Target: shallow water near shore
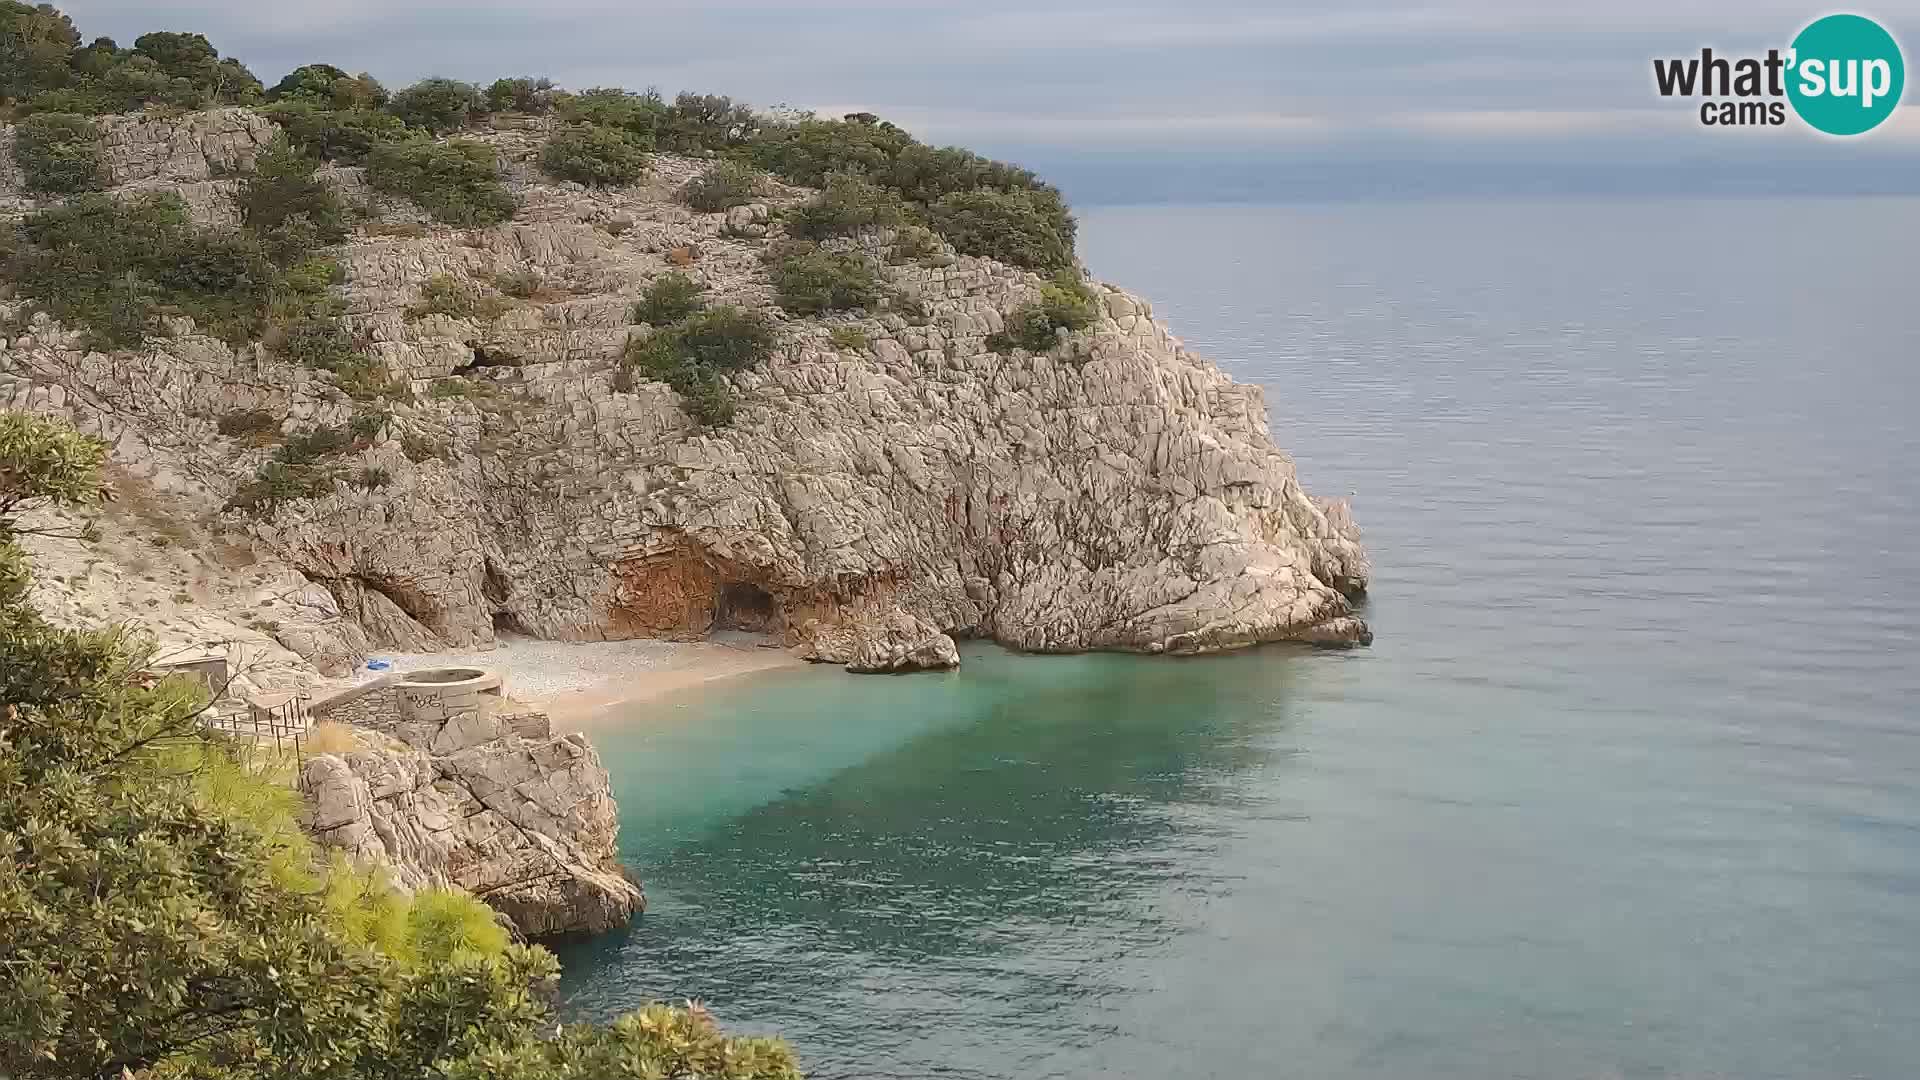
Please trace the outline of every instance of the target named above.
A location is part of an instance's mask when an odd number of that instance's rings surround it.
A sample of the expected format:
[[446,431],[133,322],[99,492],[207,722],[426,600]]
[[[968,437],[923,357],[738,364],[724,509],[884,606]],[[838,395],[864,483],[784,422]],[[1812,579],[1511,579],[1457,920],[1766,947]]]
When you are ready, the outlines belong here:
[[645,878],[653,909],[630,931],[563,949],[567,1008],[597,1018],[654,998],[703,998],[730,1029],[789,1037],[815,1077],[1087,1078],[1904,1077],[1920,1073],[1920,715],[1919,324],[1908,297],[1920,201],[1804,200],[1106,209],[1085,214],[1082,251],[1096,273],[1146,296],[1191,346],[1267,389],[1275,435],[1315,494],[1352,493],[1374,558],[1373,648],[1342,653],[1279,647],[1191,660],[1020,656],[975,643],[957,674],[857,679],[823,667],[763,673],[632,706],[631,723],[594,728],[622,804],[624,858]]

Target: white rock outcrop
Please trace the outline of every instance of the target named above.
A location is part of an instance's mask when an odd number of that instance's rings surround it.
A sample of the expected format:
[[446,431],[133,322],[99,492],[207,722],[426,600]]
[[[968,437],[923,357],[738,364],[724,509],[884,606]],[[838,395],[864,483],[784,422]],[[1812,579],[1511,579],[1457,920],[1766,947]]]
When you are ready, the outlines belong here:
[[[1098,320],[1045,354],[992,351],[986,341],[1043,283],[1034,273],[949,251],[910,259],[884,230],[838,243],[867,255],[905,302],[871,312],[799,320],[779,312],[760,256],[785,233],[778,214],[807,193],[773,185],[763,203],[726,214],[692,213],[671,195],[704,164],[660,156],[650,183],[603,193],[542,180],[533,164],[543,130],[535,126],[491,134],[524,207],[515,221],[488,229],[367,232],[345,248],[347,320],[417,397],[380,405],[386,416],[348,463],[391,478],[377,490],[347,485],[259,520],[228,515],[262,554],[322,585],[372,643],[410,649],[485,645],[500,627],[561,640],[700,636],[725,625],[772,631],[810,657],[872,672],[951,666],[954,637],[982,636],[1025,650],[1196,653],[1283,639],[1349,645],[1371,640],[1348,600],[1366,588],[1369,564],[1345,504],[1310,498],[1270,436],[1264,398],[1183,347],[1140,297],[1097,283]],[[60,411],[104,433],[137,432],[141,449],[220,498],[248,479],[268,451],[218,436],[215,421],[233,409],[267,409],[291,432],[367,412],[313,373],[185,331],[136,354],[90,354],[74,329],[45,324],[0,346],[0,405],[64,389]],[[628,310],[652,280],[676,267],[704,281],[711,300],[766,310],[778,320],[782,343],[771,361],[732,377],[740,407],[731,426],[706,430],[690,420],[665,384],[624,381],[615,362],[634,327]],[[188,117],[172,135],[159,120],[110,129],[114,176],[218,185],[211,163],[242,159],[272,126],[240,110]],[[446,273],[483,292],[504,275],[531,276],[542,288],[486,320],[408,316],[426,279]],[[418,220],[417,209],[376,199],[389,215]],[[336,181],[361,193],[358,170],[336,169]]]
[[427,733],[396,728],[406,740],[395,745],[313,756],[304,763],[299,782],[310,803],[308,830],[324,845],[341,849],[359,861],[384,866],[400,888],[455,887],[471,892],[505,916],[531,939],[571,933],[598,933],[624,924],[645,905],[641,889],[623,874],[616,857],[617,813],[606,768],[583,735],[554,736],[524,714],[498,717],[494,726]]

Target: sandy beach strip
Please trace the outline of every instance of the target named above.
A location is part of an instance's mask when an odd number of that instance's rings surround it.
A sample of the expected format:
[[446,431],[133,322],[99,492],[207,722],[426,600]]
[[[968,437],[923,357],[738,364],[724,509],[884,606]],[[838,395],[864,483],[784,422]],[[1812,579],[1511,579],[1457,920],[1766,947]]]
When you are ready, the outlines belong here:
[[353,682],[367,682],[391,673],[437,667],[467,666],[484,668],[502,675],[504,693],[515,701],[548,712],[559,730],[571,730],[606,722],[618,706],[692,688],[712,681],[804,663],[785,649],[768,647],[753,635],[730,634],[715,640],[696,642],[646,640],[570,643],[505,637],[491,650],[415,654],[376,652],[371,659],[388,661],[391,667],[384,671],[359,670]]

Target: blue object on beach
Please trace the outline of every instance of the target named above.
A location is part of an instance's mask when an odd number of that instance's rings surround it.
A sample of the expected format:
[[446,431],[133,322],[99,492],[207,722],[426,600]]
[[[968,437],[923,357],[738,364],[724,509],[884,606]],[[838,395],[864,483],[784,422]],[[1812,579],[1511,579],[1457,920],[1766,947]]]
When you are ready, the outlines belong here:
[[389,661],[374,659],[369,659],[365,665],[368,670],[387,670],[391,665]]

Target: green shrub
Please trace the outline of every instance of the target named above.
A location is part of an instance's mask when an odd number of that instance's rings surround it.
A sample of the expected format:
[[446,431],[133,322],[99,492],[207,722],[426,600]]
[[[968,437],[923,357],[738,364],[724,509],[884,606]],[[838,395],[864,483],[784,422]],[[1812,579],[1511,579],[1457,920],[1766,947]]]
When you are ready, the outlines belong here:
[[469,83],[443,78],[428,78],[395,93],[387,104],[388,111],[410,126],[423,129],[435,135],[441,135],[464,128],[471,120],[487,111],[485,100],[479,88]]
[[736,396],[730,384],[717,372],[703,371],[670,380],[670,385],[681,395],[683,409],[696,421],[710,427],[724,426],[731,423],[736,411]]
[[1074,233],[1071,220],[1055,196],[1027,191],[996,191],[983,189],[944,195],[927,209],[932,225],[962,254],[990,257],[1017,266],[1041,270],[1070,269],[1074,260]]
[[729,423],[734,415],[734,393],[724,373],[756,366],[770,356],[776,337],[773,327],[760,316],[729,306],[720,306],[694,314],[628,344],[623,369],[616,374],[614,388],[621,393],[631,389],[632,371],[666,383],[681,395],[683,407],[695,420],[712,427]]
[[203,331],[237,343],[258,339],[270,313],[325,303],[324,291],[314,292],[316,275],[281,269],[257,236],[245,230],[205,229],[192,226],[185,203],[169,192],[122,200],[99,194],[84,195],[26,218],[7,273],[23,296],[67,323],[87,326],[98,348],[119,348],[140,345],[162,311],[190,316]]
[[892,253],[896,261],[918,261],[942,254],[943,250],[939,235],[930,229],[920,225],[907,225],[898,231]]
[[407,132],[405,123],[397,117],[368,108],[329,108],[306,97],[279,101],[266,107],[262,112],[282,126],[288,138],[305,153],[325,160],[356,164],[364,163],[376,146],[405,139]]
[[393,477],[389,470],[379,467],[367,467],[360,470],[353,480],[355,485],[367,490],[378,490],[389,485]]
[[869,261],[857,254],[831,251],[812,243],[797,242],[780,245],[769,251],[770,274],[781,306],[791,314],[814,315],[829,311],[870,307],[884,294],[879,280]]
[[62,86],[74,76],[68,62],[81,41],[79,33],[68,16],[48,5],[36,6],[9,1],[0,4],[0,101],[21,99]]
[[740,370],[758,365],[770,356],[776,340],[774,328],[762,317],[733,306],[718,306],[693,315],[654,335],[671,343],[675,355],[684,362],[700,367],[725,371]]
[[258,470],[252,480],[236,489],[227,504],[230,508],[256,512],[269,512],[283,502],[321,497],[332,493],[335,481],[342,475],[334,458],[354,447],[354,437],[346,428],[318,427],[289,437]]
[[1016,347],[1035,352],[1045,352],[1057,345],[1061,329],[1072,332],[1085,329],[1093,324],[1099,313],[1098,302],[1080,278],[1063,271],[1041,289],[1040,301],[1022,307],[1009,315],[1005,331],[989,336],[985,344],[991,351],[1006,352]]
[[831,237],[852,235],[868,228],[900,226],[908,219],[906,208],[897,195],[858,176],[839,174],[830,178],[824,191],[812,200],[787,214],[788,233],[797,237],[817,240]]
[[297,319],[283,326],[275,328],[266,335],[266,344],[275,355],[288,362],[323,371],[338,372],[348,368],[361,358],[354,338],[339,320],[322,315]]
[[441,314],[460,319],[491,322],[511,307],[501,298],[487,295],[450,274],[441,273],[429,278],[422,286],[419,300],[405,309],[406,318],[417,319],[433,314]]
[[319,107],[344,110],[375,109],[385,104],[389,97],[385,88],[368,74],[353,76],[340,68],[327,64],[309,64],[296,69],[267,91],[266,97],[269,102],[290,101],[310,102]]
[[40,192],[67,194],[101,189],[105,178],[101,151],[102,139],[96,124],[89,117],[68,113],[38,113],[27,118],[17,127],[13,153],[21,168],[28,189]]
[[675,325],[674,334],[682,355],[696,365],[721,370],[740,370],[760,364],[770,356],[775,340],[773,328],[764,318],[732,306],[721,306],[691,316]]
[[541,154],[542,169],[552,176],[596,187],[618,186],[634,183],[646,173],[649,159],[643,148],[620,129],[577,123],[550,137]]
[[151,99],[183,108],[201,108],[217,104],[251,104],[260,100],[264,88],[258,79],[236,60],[222,58],[206,37],[198,33],[152,32],[134,39],[134,55],[150,61],[169,82],[168,92]]
[[748,105],[725,96],[681,93],[665,111],[662,127],[657,130],[657,144],[665,148],[683,152],[703,150],[724,150],[745,144],[754,137],[760,126],[759,115]]
[[868,348],[870,344],[869,338],[865,331],[857,327],[849,326],[836,326],[830,330],[829,339],[835,349],[843,351],[862,351]]
[[764,174],[746,164],[729,161],[719,164],[684,184],[680,192],[681,200],[692,209],[703,212],[719,212],[752,202]]
[[545,78],[520,77],[498,79],[490,85],[486,93],[486,105],[491,111],[544,114],[552,109],[557,92],[552,80]]
[[257,157],[252,174],[241,184],[235,198],[245,224],[284,258],[296,258],[315,247],[344,242],[348,234],[346,210],[333,188],[314,174],[318,161],[297,150],[284,135],[275,138]]
[[510,219],[518,205],[501,183],[496,155],[488,145],[468,140],[454,140],[443,144],[419,139],[374,146],[368,160],[368,181],[376,189],[408,197],[442,223],[457,226],[488,226]]
[[677,322],[704,309],[706,305],[704,299],[705,285],[681,273],[669,272],[656,279],[646,290],[641,301],[635,304],[632,315],[634,321],[660,327]]
[[556,100],[556,112],[570,123],[586,123],[619,130],[627,134],[640,149],[650,150],[659,145],[659,136],[665,130],[670,108],[656,92],[638,94],[615,88],[596,88]]
[[474,391],[474,384],[463,378],[455,376],[434,381],[429,388],[428,395],[433,400],[456,400],[471,397]]
[[349,420],[348,431],[357,440],[374,440],[392,422],[392,414],[382,410],[359,411]]
[[925,147],[896,126],[885,122],[839,122],[810,119],[762,126],[745,151],[756,164],[796,184],[820,187],[837,173],[855,174],[896,195],[913,210],[925,213],[930,223],[963,253],[990,256],[1032,268],[1055,269],[1072,266],[1076,226],[1061,194],[1028,171],[956,148]]

